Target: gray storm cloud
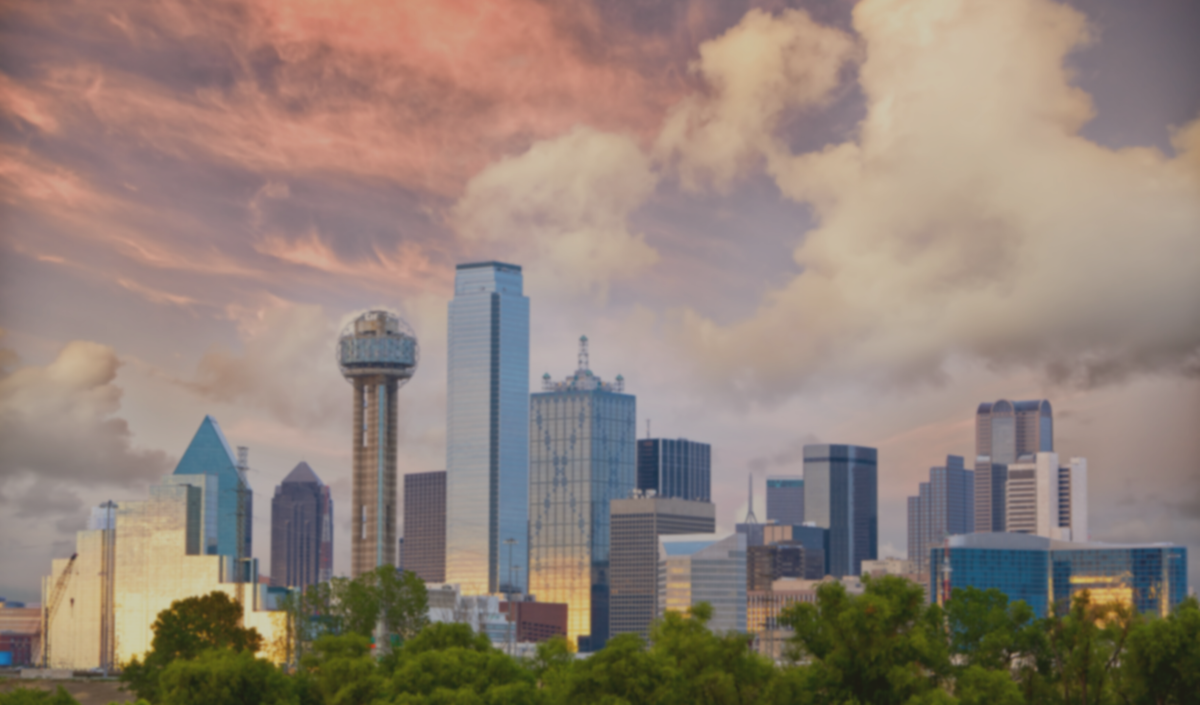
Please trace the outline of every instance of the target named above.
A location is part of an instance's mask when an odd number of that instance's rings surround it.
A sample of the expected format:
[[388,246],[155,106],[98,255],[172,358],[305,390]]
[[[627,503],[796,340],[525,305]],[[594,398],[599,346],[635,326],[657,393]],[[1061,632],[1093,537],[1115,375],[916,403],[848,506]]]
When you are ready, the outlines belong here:
[[[1033,365],[1054,379],[1095,385],[1148,369],[1188,373],[1200,347],[1200,120],[1177,130],[1175,157],[1150,149],[1109,150],[1077,134],[1093,113],[1089,96],[1072,84],[1063,60],[1090,37],[1081,14],[1045,0],[986,3],[866,1],[857,6],[853,21],[866,52],[858,76],[869,109],[855,139],[814,153],[791,154],[766,123],[744,120],[740,115],[777,113],[781,99],[771,91],[746,89],[743,82],[775,86],[786,94],[813,95],[812,76],[833,76],[848,54],[813,25],[788,16],[768,18],[752,13],[738,26],[703,47],[696,69],[713,90],[688,104],[696,140],[674,139],[679,165],[702,164],[709,174],[744,173],[745,148],[713,150],[711,136],[751,132],[741,144],[755,147],[784,196],[812,205],[819,223],[794,251],[802,272],[766,298],[754,315],[734,325],[723,326],[692,311],[675,312],[673,334],[677,342],[695,351],[704,378],[742,396],[775,401],[828,378],[898,383],[939,379],[950,356],[964,353],[997,365]],[[784,56],[757,65],[776,68],[774,77],[744,71],[744,53],[725,49],[744,45],[773,47]],[[791,72],[786,54],[812,43],[835,48],[805,56],[828,64],[826,71]]]

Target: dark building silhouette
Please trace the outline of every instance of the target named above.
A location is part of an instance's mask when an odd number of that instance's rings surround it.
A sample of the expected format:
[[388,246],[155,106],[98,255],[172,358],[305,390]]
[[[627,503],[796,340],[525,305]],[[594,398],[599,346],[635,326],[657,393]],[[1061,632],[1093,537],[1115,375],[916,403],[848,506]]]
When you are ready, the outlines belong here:
[[446,582],[446,483],[447,475],[444,470],[420,473],[412,473],[404,475],[403,552],[403,568],[414,573],[427,582],[434,583]]
[[285,587],[301,587],[329,580],[332,574],[333,508],[329,490],[306,462],[300,462],[276,488],[272,503],[271,536],[271,585]]
[[711,501],[711,445],[683,439],[642,439],[637,441],[637,489],[644,492],[653,490],[657,496],[707,502]]
[[658,611],[659,536],[698,533],[712,533],[715,529],[715,506],[710,503],[658,497],[636,497],[611,501],[610,590],[610,636],[625,633],[636,633],[645,636]]

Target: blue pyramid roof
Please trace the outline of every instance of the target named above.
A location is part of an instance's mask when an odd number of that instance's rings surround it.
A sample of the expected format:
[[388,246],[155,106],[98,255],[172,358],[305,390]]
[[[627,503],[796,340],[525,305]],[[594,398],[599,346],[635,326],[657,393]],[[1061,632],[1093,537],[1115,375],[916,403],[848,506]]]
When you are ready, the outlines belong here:
[[236,477],[245,481],[237,467],[236,458],[217,421],[210,415],[206,415],[197,431],[174,471],[174,475],[198,474],[223,476],[227,478]]

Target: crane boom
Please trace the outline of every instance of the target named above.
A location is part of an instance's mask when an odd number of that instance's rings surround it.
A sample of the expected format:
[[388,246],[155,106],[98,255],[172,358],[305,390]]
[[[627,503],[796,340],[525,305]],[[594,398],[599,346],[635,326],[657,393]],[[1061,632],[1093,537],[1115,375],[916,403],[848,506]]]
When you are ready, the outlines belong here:
[[73,565],[77,557],[77,553],[73,553],[56,581],[52,592],[48,595],[47,604],[44,610],[44,621],[42,634],[43,648],[43,667],[49,667],[50,645],[50,625],[65,592],[66,587],[72,572]]

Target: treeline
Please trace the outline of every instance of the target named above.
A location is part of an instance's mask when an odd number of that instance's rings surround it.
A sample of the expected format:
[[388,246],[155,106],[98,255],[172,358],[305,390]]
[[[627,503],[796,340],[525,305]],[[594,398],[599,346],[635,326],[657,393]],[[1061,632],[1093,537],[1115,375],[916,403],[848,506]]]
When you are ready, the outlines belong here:
[[[191,636],[171,633],[171,624],[185,622],[167,614],[196,608],[179,603],[159,617],[153,649],[139,671],[127,669],[123,678],[146,702],[165,705],[410,705],[706,704],[917,705],[1127,704],[1184,705],[1200,703],[1200,605],[1191,597],[1165,619],[1140,615],[1125,606],[1096,603],[1085,592],[1047,619],[1038,619],[1024,602],[1010,602],[999,591],[960,590],[945,608],[926,605],[922,589],[898,577],[867,580],[864,595],[848,595],[838,582],[820,587],[816,603],[790,607],[781,620],[795,632],[787,644],[788,662],[781,666],[751,651],[748,635],[709,631],[710,606],[701,603],[686,615],[670,613],[653,627],[648,643],[636,635],[620,635],[588,658],[577,658],[563,638],[541,643],[532,659],[512,659],[464,624],[431,624],[392,648],[372,650],[365,622],[314,638],[293,667],[284,670],[254,656],[259,635],[228,622],[220,593],[193,600],[210,600],[202,607],[223,626],[210,624]],[[0,703],[71,702],[67,700],[19,700],[11,694]]]

